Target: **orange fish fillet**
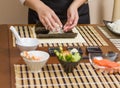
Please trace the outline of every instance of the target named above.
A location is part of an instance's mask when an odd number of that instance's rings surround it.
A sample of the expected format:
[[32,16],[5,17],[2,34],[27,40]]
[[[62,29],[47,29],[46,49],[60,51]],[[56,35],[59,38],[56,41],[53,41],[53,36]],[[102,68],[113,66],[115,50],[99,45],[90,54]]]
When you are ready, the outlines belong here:
[[112,61],[111,61],[107,59],[97,60],[99,59],[94,58],[93,61],[94,63],[100,66],[102,66],[110,68],[119,67],[120,65],[119,63]]

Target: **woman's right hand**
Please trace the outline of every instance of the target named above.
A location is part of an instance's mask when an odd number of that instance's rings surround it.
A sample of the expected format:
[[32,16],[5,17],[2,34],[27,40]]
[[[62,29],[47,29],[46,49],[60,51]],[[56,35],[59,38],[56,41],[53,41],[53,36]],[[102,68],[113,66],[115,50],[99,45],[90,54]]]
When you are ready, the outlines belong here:
[[56,28],[56,23],[58,28],[58,24],[61,28],[62,26],[62,24],[60,20],[53,10],[50,8],[40,0],[25,0],[25,5],[34,10],[37,12],[39,19],[43,25],[44,25],[46,29],[51,30],[55,30]]
[[62,24],[60,20],[53,10],[47,6],[45,5],[41,8],[43,9],[38,9],[37,11],[39,18],[41,22],[45,27],[46,29],[51,30],[51,31],[57,29],[55,28],[59,26],[55,25],[58,24],[61,28],[62,26]]

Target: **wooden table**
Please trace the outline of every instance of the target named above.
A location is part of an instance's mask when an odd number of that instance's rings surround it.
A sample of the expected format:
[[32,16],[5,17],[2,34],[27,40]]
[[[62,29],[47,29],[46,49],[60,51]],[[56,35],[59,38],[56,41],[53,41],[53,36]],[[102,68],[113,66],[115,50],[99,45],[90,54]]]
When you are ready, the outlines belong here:
[[0,61],[1,59],[0,64],[0,79],[1,77],[0,83],[0,87],[3,88],[10,88],[11,86],[11,81],[10,83],[11,79],[10,74],[11,74],[10,71],[10,59],[9,54],[10,56],[9,47],[9,38],[8,27],[5,25],[0,25],[0,42],[1,40],[0,45]]
[[[11,33],[9,30],[9,26],[11,25],[0,25],[0,42],[1,40],[0,47],[0,54],[1,58],[0,59],[1,59],[0,64],[0,79],[1,77],[0,83],[0,87],[3,88],[15,88],[15,77],[14,68],[14,64],[24,64],[24,62],[20,56],[20,51],[15,47],[13,47],[12,40],[13,42],[12,38]],[[106,38],[101,31],[97,30],[100,34],[105,40],[109,45],[110,46],[101,46],[101,48],[104,54],[105,53],[109,51],[112,51],[119,52],[116,48],[109,40],[109,39]],[[55,58],[57,57],[50,57],[49,61],[47,62],[50,64],[59,63],[57,59]],[[86,55],[86,46],[81,46],[82,49],[84,53],[83,54],[85,57]],[[38,49],[46,51],[48,50],[48,47],[38,47]],[[80,61],[82,62],[88,62],[88,60],[86,59],[84,60]],[[95,26],[97,25],[93,25],[91,26]]]

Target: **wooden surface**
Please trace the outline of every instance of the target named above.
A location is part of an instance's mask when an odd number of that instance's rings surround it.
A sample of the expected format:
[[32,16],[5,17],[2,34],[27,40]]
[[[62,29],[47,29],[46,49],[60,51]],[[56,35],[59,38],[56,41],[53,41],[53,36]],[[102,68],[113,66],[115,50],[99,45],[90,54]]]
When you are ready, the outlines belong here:
[[[0,78],[3,80],[0,80],[0,87],[3,88],[15,88],[15,79],[14,64],[24,64],[24,62],[20,56],[20,52],[15,46],[14,48],[12,43],[13,43],[11,32],[7,29],[9,29],[9,25],[0,25],[0,42],[1,40],[0,45],[0,57],[1,55],[0,60],[1,58],[0,65]],[[97,31],[104,39],[109,45],[110,46],[101,46],[100,48],[102,49],[103,53],[107,53],[105,52],[112,51],[119,52],[113,44],[104,36],[102,32],[97,29],[96,25],[92,25]],[[48,64],[59,63],[56,57],[50,57],[49,61],[47,62],[50,63]],[[83,52],[83,56],[86,56],[86,46],[81,46],[82,49],[84,53]],[[48,51],[48,47],[39,47],[36,49],[45,50],[43,51]],[[89,60],[85,59],[80,62],[89,62],[87,61]],[[65,46],[64,48],[66,48]]]
[[10,77],[10,69],[9,56],[9,52],[10,54],[9,49],[9,45],[8,40],[9,42],[8,37],[8,30],[7,26],[3,25],[0,25],[0,88],[10,88],[11,87],[10,82],[11,78]]

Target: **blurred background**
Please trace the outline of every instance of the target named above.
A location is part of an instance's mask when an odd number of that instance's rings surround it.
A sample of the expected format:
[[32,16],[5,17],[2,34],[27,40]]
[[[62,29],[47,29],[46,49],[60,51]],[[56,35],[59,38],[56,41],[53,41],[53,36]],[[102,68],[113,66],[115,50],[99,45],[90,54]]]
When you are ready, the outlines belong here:
[[[114,21],[118,19],[120,19],[120,11],[117,10],[120,8],[120,0],[89,0],[90,14],[90,15],[91,24],[97,24],[102,23],[103,18],[105,20]],[[0,24],[27,24],[27,16],[28,16],[27,14],[28,8],[22,5],[21,4],[18,0],[0,0]]]

